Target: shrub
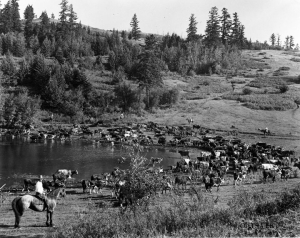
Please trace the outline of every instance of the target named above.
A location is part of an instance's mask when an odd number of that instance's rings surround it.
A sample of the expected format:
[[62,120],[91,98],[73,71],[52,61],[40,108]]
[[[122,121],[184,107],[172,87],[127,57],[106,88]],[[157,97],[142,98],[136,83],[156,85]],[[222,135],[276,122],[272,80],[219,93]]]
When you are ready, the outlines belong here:
[[250,95],[252,92],[253,91],[249,88],[247,87],[243,89],[243,94],[246,95]]
[[279,86],[279,89],[281,93],[284,93],[288,91],[289,89],[288,85],[284,84],[284,85]]

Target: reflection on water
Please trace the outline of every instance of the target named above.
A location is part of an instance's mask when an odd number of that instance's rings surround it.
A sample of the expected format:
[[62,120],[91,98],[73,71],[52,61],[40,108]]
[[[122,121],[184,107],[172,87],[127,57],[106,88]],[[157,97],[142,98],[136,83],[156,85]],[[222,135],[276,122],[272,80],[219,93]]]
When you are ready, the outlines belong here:
[[[23,138],[19,139],[15,139],[0,137],[0,187],[5,183],[10,186],[14,181],[11,176],[15,174],[21,175],[24,174],[31,174],[36,175],[41,174],[50,176],[58,169],[77,169],[80,173],[75,177],[78,179],[88,179],[93,174],[98,173],[111,172],[115,166],[123,169],[127,168],[129,164],[129,158],[122,164],[118,164],[118,159],[122,156],[128,158],[128,151],[118,145],[103,144],[77,140],[75,141],[53,141],[49,140],[39,143],[32,143],[27,139]],[[164,167],[175,164],[180,158],[179,153],[175,150],[154,147],[145,149],[141,154],[148,158],[155,157],[164,158],[161,164]]]

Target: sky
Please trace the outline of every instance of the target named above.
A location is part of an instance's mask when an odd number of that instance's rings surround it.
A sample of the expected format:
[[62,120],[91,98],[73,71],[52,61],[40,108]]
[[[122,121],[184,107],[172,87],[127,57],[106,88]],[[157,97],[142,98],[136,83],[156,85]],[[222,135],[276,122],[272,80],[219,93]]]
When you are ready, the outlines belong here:
[[[300,43],[300,0],[68,0],[68,4],[73,4],[73,8],[82,24],[106,30],[131,30],[130,21],[135,13],[139,22],[139,26],[142,32],[164,35],[168,33],[175,33],[185,38],[189,22],[189,18],[193,13],[197,22],[197,34],[204,34],[206,25],[211,8],[215,6],[218,8],[220,16],[222,8],[227,8],[232,17],[233,13],[237,12],[241,22],[245,27],[245,36],[253,41],[257,40],[261,42],[268,41],[272,33],[281,35],[280,36],[283,43],[286,36],[293,36],[296,43]],[[49,18],[53,12],[56,19],[59,17],[60,6],[61,0],[19,0],[20,11],[21,19],[27,5],[32,5],[35,13],[38,17],[43,11],[47,11]],[[6,4],[7,0],[2,0],[2,4]]]

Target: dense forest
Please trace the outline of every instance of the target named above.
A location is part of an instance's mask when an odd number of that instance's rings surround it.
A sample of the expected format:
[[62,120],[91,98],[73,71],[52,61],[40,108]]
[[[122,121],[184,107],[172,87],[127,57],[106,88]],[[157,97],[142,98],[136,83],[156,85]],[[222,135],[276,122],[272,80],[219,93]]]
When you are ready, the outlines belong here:
[[[237,12],[231,16],[226,8],[222,8],[220,16],[217,8],[213,7],[209,13],[204,34],[197,34],[197,23],[194,13],[190,15],[186,40],[174,33],[161,36],[150,34],[144,35],[139,27],[139,23],[136,13],[129,21],[132,31],[102,31],[82,25],[72,5],[66,0],[61,0],[58,20],[52,13],[50,18],[45,10],[37,19],[32,5],[28,5],[24,12],[24,20],[20,17],[18,0],[9,0],[0,11],[0,52],[1,56],[0,117],[3,123],[9,126],[31,123],[36,119],[37,115],[46,115],[50,112],[73,121],[80,121],[90,118],[99,118],[105,113],[120,112],[139,113],[144,110],[149,111],[158,106],[163,105],[169,107],[178,101],[179,92],[176,88],[172,89],[163,87],[163,76],[165,72],[174,72],[182,75],[193,76],[197,74],[227,74],[243,67],[241,56],[241,49],[281,49],[294,47],[293,36],[287,36],[285,46],[281,45],[280,36],[273,34],[270,39],[271,45],[267,43],[253,42],[245,38],[245,27],[240,21]],[[91,71],[110,79],[105,82],[109,86],[101,90],[94,88],[89,75]]]

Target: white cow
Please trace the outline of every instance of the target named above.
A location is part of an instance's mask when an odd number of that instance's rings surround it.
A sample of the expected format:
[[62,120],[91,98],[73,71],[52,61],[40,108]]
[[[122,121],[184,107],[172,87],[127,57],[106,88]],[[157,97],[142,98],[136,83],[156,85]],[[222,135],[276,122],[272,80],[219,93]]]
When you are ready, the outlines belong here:
[[262,164],[261,167],[263,170],[278,170],[278,166],[274,164]]

